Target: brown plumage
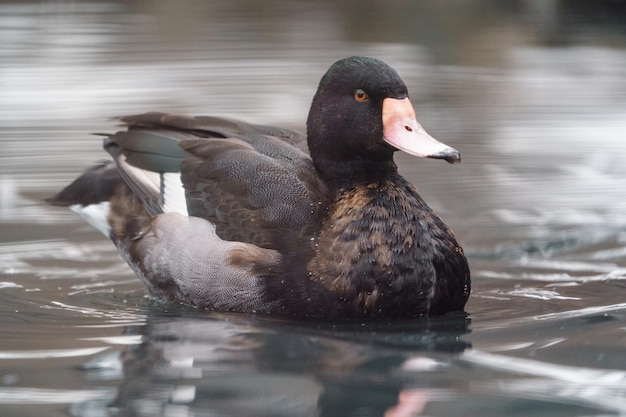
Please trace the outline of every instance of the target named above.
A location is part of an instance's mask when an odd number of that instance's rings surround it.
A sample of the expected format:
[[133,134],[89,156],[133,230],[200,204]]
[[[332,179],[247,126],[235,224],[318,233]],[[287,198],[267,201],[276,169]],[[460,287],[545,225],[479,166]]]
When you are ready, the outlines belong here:
[[392,155],[399,149],[418,156],[459,161],[459,152],[432,139],[415,120],[404,83],[393,69],[373,58],[352,57],[336,62],[323,77],[309,112],[306,137],[294,131],[213,117],[186,117],[157,112],[118,118],[128,128],[106,138],[104,146],[116,162],[95,166],[51,200],[51,204],[72,206],[80,213],[96,203],[107,202],[104,233],[114,241],[121,254],[153,293],[162,298],[216,310],[327,318],[408,317],[463,309],[470,290],[469,268],[463,252],[450,230],[419,196],[417,189],[399,174]]

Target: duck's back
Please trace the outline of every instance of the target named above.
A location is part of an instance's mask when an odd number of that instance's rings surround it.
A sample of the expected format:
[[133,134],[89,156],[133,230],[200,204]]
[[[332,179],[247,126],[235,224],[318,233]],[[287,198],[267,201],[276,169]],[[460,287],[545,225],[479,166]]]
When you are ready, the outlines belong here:
[[[282,245],[294,243],[309,236],[319,223],[326,204],[326,191],[314,168],[306,149],[306,138],[295,131],[268,126],[254,125],[233,120],[214,117],[198,117],[192,118],[159,113],[149,113],[119,118],[130,128],[112,135],[105,147],[112,154],[125,181],[133,191],[144,203],[151,215],[172,211],[207,220],[215,226],[217,235],[224,240],[250,243],[264,248],[281,249]],[[147,180],[145,175],[158,174]]]

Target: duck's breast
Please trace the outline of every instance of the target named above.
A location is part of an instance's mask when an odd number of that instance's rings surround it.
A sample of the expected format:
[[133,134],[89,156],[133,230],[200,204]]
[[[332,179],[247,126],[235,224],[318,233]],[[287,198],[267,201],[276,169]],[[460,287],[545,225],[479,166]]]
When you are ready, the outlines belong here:
[[438,263],[458,246],[453,234],[420,197],[416,188],[407,182],[395,180],[377,182],[355,187],[342,193],[331,207],[318,239],[314,258],[309,263],[312,279],[322,284],[325,289],[337,295],[350,314],[380,316],[414,316],[428,313],[435,293],[438,276]]

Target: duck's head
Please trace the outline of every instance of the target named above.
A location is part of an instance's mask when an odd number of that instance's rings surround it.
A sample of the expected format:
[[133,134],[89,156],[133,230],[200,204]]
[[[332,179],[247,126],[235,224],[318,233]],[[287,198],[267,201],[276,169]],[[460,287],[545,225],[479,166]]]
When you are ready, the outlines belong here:
[[461,160],[459,152],[431,137],[416,120],[415,113],[408,97],[408,89],[396,71],[380,60],[366,57],[350,57],[338,61],[332,65],[322,78],[312,103],[307,123],[308,146],[317,168],[324,172],[325,167],[346,163],[350,164],[360,161],[369,165],[380,163],[392,162],[394,151],[401,150],[415,156],[439,159],[444,159],[452,164]]

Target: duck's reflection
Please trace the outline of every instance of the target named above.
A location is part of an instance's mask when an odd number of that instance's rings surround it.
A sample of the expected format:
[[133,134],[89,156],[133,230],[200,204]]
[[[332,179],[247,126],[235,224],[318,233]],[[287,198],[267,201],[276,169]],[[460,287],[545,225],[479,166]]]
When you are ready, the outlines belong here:
[[[225,316],[213,317],[202,316],[196,313],[176,316],[154,314],[145,326],[127,329],[142,334],[142,342],[129,348],[120,355],[123,372],[116,399],[106,405],[107,415],[152,416],[159,415],[192,416],[374,416],[397,417],[418,415],[438,388],[436,375],[456,353],[465,350],[469,345],[459,337],[468,332],[468,319],[463,315],[434,319],[421,319],[401,323],[353,324],[299,324],[263,320],[258,318]],[[93,365],[90,376],[97,380],[103,379]],[[424,381],[420,375],[428,375]]]

